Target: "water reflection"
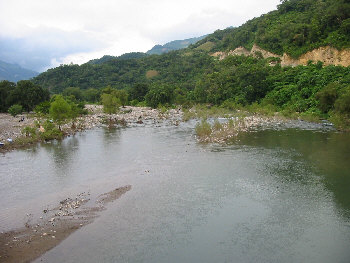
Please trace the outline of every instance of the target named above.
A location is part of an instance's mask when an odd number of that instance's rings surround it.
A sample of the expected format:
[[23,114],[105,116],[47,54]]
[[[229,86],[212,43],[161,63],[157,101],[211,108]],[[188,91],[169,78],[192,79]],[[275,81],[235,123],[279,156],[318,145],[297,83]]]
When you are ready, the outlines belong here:
[[[255,147],[261,147],[264,149],[273,149],[278,150],[276,154],[281,156],[283,161],[279,163],[270,164],[266,164],[267,168],[274,174],[284,177],[288,177],[288,180],[297,180],[303,183],[308,183],[315,182],[315,178],[310,178],[310,174],[317,175],[319,180],[333,195],[334,200],[339,208],[339,212],[350,219],[350,164],[349,160],[350,154],[350,135],[347,133],[325,132],[313,132],[295,129],[280,131],[269,130],[263,131],[253,134],[243,133],[239,136],[239,140],[231,143],[241,145],[247,145]],[[294,152],[292,155],[291,148]]]
[[84,135],[79,135],[83,138],[78,139],[78,136],[73,135],[61,141],[54,141],[50,144],[43,145],[43,149],[48,153],[52,162],[50,163],[54,165],[55,174],[59,176],[64,176],[68,175],[72,165],[76,158],[75,158],[79,148],[79,140],[83,139]]
[[103,145],[106,149],[107,148],[113,143],[116,143],[120,141],[121,131],[122,128],[113,127],[113,126],[111,127],[104,127],[103,130]]

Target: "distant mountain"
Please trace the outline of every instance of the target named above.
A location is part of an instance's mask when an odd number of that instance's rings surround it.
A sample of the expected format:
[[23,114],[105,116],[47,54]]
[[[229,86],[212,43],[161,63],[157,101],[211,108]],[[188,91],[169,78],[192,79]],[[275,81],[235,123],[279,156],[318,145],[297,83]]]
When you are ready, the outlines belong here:
[[147,54],[146,53],[138,52],[133,52],[129,53],[126,53],[120,56],[115,56],[105,55],[99,59],[93,59],[86,63],[91,64],[102,64],[106,62],[114,59],[123,60],[132,59],[136,59],[141,58],[147,56]]
[[182,48],[187,48],[189,45],[194,44],[199,41],[206,37],[206,35],[198,37],[181,40],[175,40],[167,43],[163,45],[156,45],[150,50],[146,52],[146,53],[150,55],[154,54],[158,54],[158,55],[162,54],[175,50],[184,49]]
[[30,79],[38,75],[40,73],[27,69],[23,68],[16,64],[11,64],[0,60],[0,80],[7,80],[9,81],[16,82],[20,80],[25,80]]

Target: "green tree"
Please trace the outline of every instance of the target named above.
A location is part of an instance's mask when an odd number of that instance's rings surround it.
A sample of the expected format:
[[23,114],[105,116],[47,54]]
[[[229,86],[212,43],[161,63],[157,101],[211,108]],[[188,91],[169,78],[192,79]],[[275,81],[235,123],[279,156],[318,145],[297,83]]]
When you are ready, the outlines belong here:
[[120,104],[120,102],[116,97],[111,94],[110,94],[105,93],[101,95],[101,99],[103,107],[104,112],[108,114],[113,114],[117,112],[117,109]]
[[61,126],[64,122],[66,120],[71,118],[72,116],[72,109],[70,104],[64,99],[62,95],[56,95],[54,98],[53,102],[51,104],[49,112],[51,117],[58,124],[59,128],[59,130],[61,130]]
[[148,84],[144,83],[137,83],[133,85],[130,91],[130,99],[133,100],[143,101],[149,89],[149,88]]
[[21,105],[15,104],[11,106],[8,110],[8,111],[14,118],[17,115],[22,113],[23,111],[23,109]]
[[337,90],[339,85],[340,84],[332,83],[328,85],[327,86],[317,93],[316,92],[316,97],[319,101],[319,108],[322,112],[326,113],[330,110],[334,108],[334,104],[338,96]]
[[49,99],[49,91],[40,87],[36,85],[32,82],[27,80],[22,80],[17,83],[17,86],[15,90],[16,94],[18,96],[19,101],[17,101],[17,103],[22,105],[24,109],[25,110],[29,112],[29,111],[33,110],[35,106],[41,102],[45,101]]
[[65,89],[64,90],[62,94],[65,96],[74,96],[77,101],[82,101],[83,99],[83,93],[80,88],[76,87],[69,87]]
[[122,106],[125,107],[125,105],[126,105],[128,101],[128,97],[129,95],[126,90],[116,90],[112,93],[114,94],[116,98],[118,98]]
[[166,84],[153,84],[148,92],[145,97],[147,105],[151,107],[155,108],[160,104],[172,103],[172,101],[174,97],[174,91],[172,87]]
[[91,88],[89,89],[84,91],[83,94],[84,99],[88,102],[90,102],[94,103],[99,101],[100,97],[100,91],[97,89]]

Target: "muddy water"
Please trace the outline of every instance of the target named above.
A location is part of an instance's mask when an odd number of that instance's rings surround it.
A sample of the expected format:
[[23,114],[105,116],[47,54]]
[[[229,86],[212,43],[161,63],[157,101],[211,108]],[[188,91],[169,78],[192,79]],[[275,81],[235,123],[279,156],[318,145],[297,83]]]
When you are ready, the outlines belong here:
[[44,208],[56,205],[58,201],[81,192],[89,192],[91,196],[106,192],[123,185],[132,185],[132,189],[116,202],[108,205],[108,209],[92,223],[77,231],[55,248],[43,255],[37,262],[350,262],[350,134],[293,129],[260,131],[241,135],[238,140],[225,146],[197,144],[193,136],[193,123],[177,126],[150,126],[111,130],[97,129],[65,139],[63,142],[43,145],[27,150],[8,153],[0,157],[0,230],[4,231],[24,224],[28,220],[35,221]]

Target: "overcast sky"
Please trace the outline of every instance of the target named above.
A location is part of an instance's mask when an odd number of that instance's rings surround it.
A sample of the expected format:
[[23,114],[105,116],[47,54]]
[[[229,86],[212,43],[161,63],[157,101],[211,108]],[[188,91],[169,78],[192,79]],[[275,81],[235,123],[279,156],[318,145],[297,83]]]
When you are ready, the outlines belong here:
[[0,60],[19,64],[24,67],[35,70],[40,71],[63,64],[73,63],[78,64],[84,63],[91,59],[98,58],[104,55],[120,55],[124,53],[136,51],[145,52],[150,49],[156,44],[163,44],[169,41],[199,36],[213,32],[218,29],[223,29],[230,26],[238,26],[250,19],[273,10],[279,5],[279,0],[217,0],[213,1],[195,0],[86,0],[0,0]]

